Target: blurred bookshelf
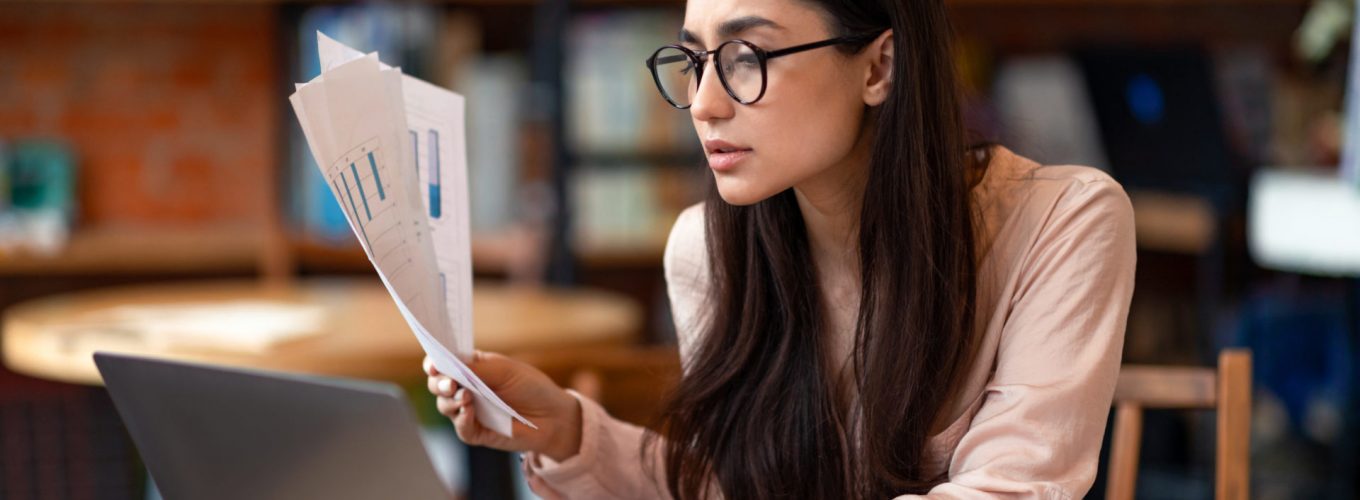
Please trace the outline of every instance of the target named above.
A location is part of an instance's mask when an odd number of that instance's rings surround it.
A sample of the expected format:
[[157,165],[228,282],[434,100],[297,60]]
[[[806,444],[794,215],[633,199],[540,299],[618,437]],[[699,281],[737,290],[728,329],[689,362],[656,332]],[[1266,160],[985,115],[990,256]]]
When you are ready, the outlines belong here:
[[[535,149],[554,149],[553,141],[524,132],[527,122],[551,123],[551,117],[531,116],[544,111],[529,109],[546,78],[532,77],[534,17],[547,0],[449,0],[418,3],[402,7],[377,6],[354,15],[362,18],[386,10],[403,29],[414,26],[406,45],[385,47],[351,38],[357,45],[381,51],[385,60],[396,56],[411,72],[470,95],[469,131],[494,129],[499,136],[470,137],[474,192],[497,192],[503,201],[472,200],[479,230],[495,233],[505,221],[518,217],[504,200],[517,198],[520,183],[545,182],[562,162],[574,173],[565,185],[581,193],[565,195],[570,200],[622,193],[613,203],[583,201],[569,211],[579,216],[571,225],[591,240],[581,251],[618,254],[594,234],[617,235],[628,231],[608,224],[646,225],[600,214],[614,203],[635,203],[675,181],[674,175],[655,173],[656,169],[694,170],[703,164],[685,113],[669,109],[656,97],[640,62],[654,46],[669,42],[682,17],[682,0],[580,0],[561,3],[569,9],[560,20],[565,49],[559,51],[563,153],[560,160]],[[1307,0],[1112,0],[1096,4],[1079,0],[948,0],[961,17],[956,21],[962,36],[985,40],[993,53],[1063,47],[1080,40],[1134,39],[1086,18],[1114,12],[1134,12],[1156,21],[1143,26],[1120,19],[1128,31],[1174,40],[1233,36],[1231,25],[1279,41],[1295,27]],[[331,217],[319,237],[311,229],[297,191],[301,183],[296,134],[285,133],[282,142],[289,150],[274,169],[281,174],[277,215],[289,221],[285,230],[301,229],[288,246],[301,266],[315,258],[329,267],[365,268],[364,260],[334,256],[358,253]],[[189,1],[151,2],[146,8],[215,9],[242,3],[275,12],[272,38],[284,51],[278,92],[307,75],[297,72],[314,24],[307,24],[308,11],[362,9],[367,7],[323,2],[239,1]],[[177,242],[175,234],[198,231],[179,227],[133,231],[127,237],[149,247],[187,248],[183,255],[206,255],[199,261],[208,269],[241,269],[251,248],[264,252],[271,237],[261,222],[246,220],[231,223],[260,229],[221,229],[222,234],[240,235],[236,244],[223,245],[210,238],[187,238],[204,244],[201,252]],[[663,223],[687,202],[698,200],[697,186],[659,206],[629,209],[654,214]],[[60,272],[60,266],[30,265],[33,261],[2,257],[0,272]],[[74,228],[71,253],[101,240],[106,228]],[[479,116],[477,102],[489,94],[492,109],[519,107],[509,121]],[[74,257],[83,270],[119,272],[117,263]],[[1215,16],[1228,9],[1295,13],[1291,16]],[[290,110],[280,109],[271,127],[286,131],[294,127]],[[1203,19],[1229,32],[1199,30],[1200,23],[1184,13],[1205,13]],[[1029,12],[1035,23],[1018,22],[1008,14]],[[625,243],[620,247],[656,248],[654,243]],[[479,170],[491,162],[490,172],[511,177],[499,179]],[[76,5],[99,6],[118,3],[92,0]],[[479,144],[495,146],[493,153],[481,154]],[[628,237],[608,236],[603,241],[631,241]],[[688,181],[702,185],[701,175]]]
[[[661,255],[671,221],[682,208],[699,200],[709,180],[687,113],[670,108],[657,95],[641,62],[654,47],[671,42],[684,17],[682,0],[459,0],[390,4],[260,1],[170,1],[125,7],[118,3],[93,0],[37,9],[51,11],[54,20],[88,6],[112,11],[173,12],[167,17],[216,17],[227,11],[248,11],[248,26],[212,32],[221,39],[262,32],[271,54],[272,76],[260,91],[274,111],[250,126],[265,130],[276,150],[271,161],[251,168],[274,175],[267,185],[251,187],[265,193],[262,214],[206,216],[166,225],[95,221],[73,227],[68,247],[47,259],[0,253],[0,276],[180,274],[238,272],[293,274],[370,272],[369,265],[325,191],[317,189],[314,166],[283,98],[294,83],[315,76],[314,32],[319,29],[359,48],[379,51],[386,60],[415,75],[469,96],[467,126],[475,244],[474,266],[483,275],[506,274],[516,261],[506,249],[528,244],[548,246],[545,266],[578,265],[588,270],[630,269],[659,279]],[[948,0],[975,86],[984,90],[1004,58],[1095,43],[1142,44],[1256,44],[1272,59],[1288,47],[1308,0],[1114,0],[1096,3],[1074,0]],[[129,248],[174,250],[137,259]],[[523,226],[544,233],[535,238],[511,237]],[[568,282],[589,282],[591,274],[567,273]]]

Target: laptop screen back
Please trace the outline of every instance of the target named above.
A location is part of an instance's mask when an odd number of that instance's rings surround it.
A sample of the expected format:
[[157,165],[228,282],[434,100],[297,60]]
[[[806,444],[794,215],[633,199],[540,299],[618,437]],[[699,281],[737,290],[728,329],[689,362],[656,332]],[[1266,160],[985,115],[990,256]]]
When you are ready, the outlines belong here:
[[165,498],[218,499],[299,499],[446,498],[450,496],[439,481],[421,442],[416,418],[398,388],[394,385],[190,364],[96,352],[95,360],[114,402],[153,479]]

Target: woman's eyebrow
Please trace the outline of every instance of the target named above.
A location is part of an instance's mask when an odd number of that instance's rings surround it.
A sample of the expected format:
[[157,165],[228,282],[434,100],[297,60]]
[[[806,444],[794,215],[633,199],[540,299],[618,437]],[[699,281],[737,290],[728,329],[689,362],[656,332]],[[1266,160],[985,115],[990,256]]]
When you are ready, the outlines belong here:
[[[767,27],[784,31],[784,27],[769,19],[757,16],[744,16],[723,22],[717,30],[720,39],[729,39],[745,31],[760,27]],[[680,42],[703,45],[702,41],[692,32],[686,29],[680,29],[679,37]]]
[[686,29],[681,29],[679,33],[678,38],[681,43],[689,43],[698,45],[702,46],[703,45],[696,35],[695,35],[690,31]]

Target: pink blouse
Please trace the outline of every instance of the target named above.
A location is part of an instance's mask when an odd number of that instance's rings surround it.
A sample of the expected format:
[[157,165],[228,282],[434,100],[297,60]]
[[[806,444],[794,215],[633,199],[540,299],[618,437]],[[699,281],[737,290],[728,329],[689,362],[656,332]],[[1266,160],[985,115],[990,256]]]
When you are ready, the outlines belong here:
[[[1126,319],[1134,284],[1135,240],[1132,206],[1120,185],[1100,170],[1078,166],[1043,166],[999,147],[982,181],[973,189],[980,223],[975,229],[980,260],[976,325],[983,340],[960,397],[949,408],[952,424],[928,440],[928,456],[936,472],[947,471],[949,480],[922,495],[903,495],[897,498],[1079,498],[1090,488],[1096,472],[1100,445],[1120,364]],[[524,469],[564,498],[666,498],[660,454],[645,460],[638,453],[644,429],[612,418],[598,404],[578,395],[582,405],[583,429],[580,453],[560,463],[530,453]],[[686,208],[675,223],[665,252],[664,265],[683,361],[701,333],[700,323],[708,277],[702,206]]]

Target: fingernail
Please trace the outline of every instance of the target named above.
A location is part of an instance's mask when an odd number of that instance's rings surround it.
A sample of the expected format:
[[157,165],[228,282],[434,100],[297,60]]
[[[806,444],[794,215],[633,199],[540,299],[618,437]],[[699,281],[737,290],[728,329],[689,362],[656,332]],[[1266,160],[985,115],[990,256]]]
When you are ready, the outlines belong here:
[[463,401],[466,389],[460,388],[453,396],[453,402],[456,404],[461,404]]
[[443,394],[449,394],[452,390],[452,383],[450,379],[444,379],[439,382],[438,387],[439,391]]

